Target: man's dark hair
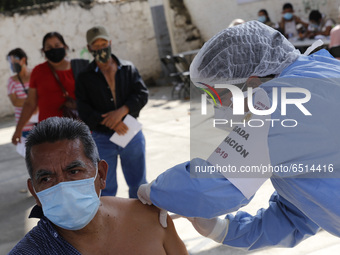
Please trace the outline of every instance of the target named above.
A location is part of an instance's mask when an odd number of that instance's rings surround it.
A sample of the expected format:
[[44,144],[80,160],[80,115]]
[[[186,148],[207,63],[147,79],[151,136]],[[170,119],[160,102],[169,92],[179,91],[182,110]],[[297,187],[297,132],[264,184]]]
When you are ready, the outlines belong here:
[[293,5],[290,3],[285,3],[283,6],[283,10],[288,9],[292,9],[293,11]]
[[312,10],[309,15],[309,19],[310,21],[314,21],[318,23],[319,23],[320,19],[322,19],[322,14],[317,10]]
[[90,131],[87,125],[82,122],[68,118],[62,117],[52,117],[38,123],[37,126],[32,129],[29,134],[26,141],[26,153],[25,157],[27,169],[29,174],[32,179],[33,175],[33,170],[31,158],[31,150],[33,146],[48,142],[49,143],[53,143],[58,141],[67,140],[75,140],[79,139],[83,146],[85,156],[91,160],[95,164],[100,160],[98,151],[95,143],[93,139]]
[[20,48],[16,48],[12,50],[7,54],[7,57],[11,56],[19,58],[21,60],[22,58],[26,58],[26,66],[28,62],[28,58],[25,52]]

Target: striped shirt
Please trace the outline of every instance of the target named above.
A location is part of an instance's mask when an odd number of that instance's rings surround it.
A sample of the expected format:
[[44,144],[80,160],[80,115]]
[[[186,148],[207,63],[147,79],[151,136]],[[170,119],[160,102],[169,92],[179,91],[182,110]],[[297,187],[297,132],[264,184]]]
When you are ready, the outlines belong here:
[[[19,81],[14,81],[12,77],[10,77],[8,81],[7,89],[7,93],[8,95],[13,94],[15,94],[17,98],[18,98],[22,99],[27,97],[27,94],[26,94],[22,85]],[[15,117],[16,123],[17,123],[20,117],[22,111],[22,107],[15,107],[17,106],[14,107],[15,111]],[[28,122],[24,127],[22,131],[27,131],[31,130],[34,125],[34,123],[32,123]],[[29,87],[29,83],[27,82],[23,84],[27,90]]]
[[41,207],[36,205],[32,210],[30,217],[39,217],[41,218],[37,225],[32,230],[28,232],[22,240],[10,251],[8,255],[80,255],[82,254],[78,251],[62,237],[58,233],[54,228],[52,223],[43,215]]

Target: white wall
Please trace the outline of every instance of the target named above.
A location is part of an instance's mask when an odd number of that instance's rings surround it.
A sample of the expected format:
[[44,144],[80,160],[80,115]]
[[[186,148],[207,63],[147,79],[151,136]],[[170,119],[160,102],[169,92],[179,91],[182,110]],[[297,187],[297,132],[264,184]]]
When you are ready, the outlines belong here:
[[[40,15],[20,15],[16,14],[12,17],[0,16],[0,60],[0,104],[0,117],[6,115],[13,114],[13,108],[7,95],[7,80],[9,76],[9,68],[5,57],[10,50],[17,47],[23,48],[29,56],[29,67],[32,68],[45,60],[40,52],[43,37],[47,32],[54,31],[58,31],[63,35],[66,42],[70,48],[68,54],[70,58],[81,57],[82,50],[86,49],[86,41],[85,36],[87,29],[95,25],[102,25],[106,27],[112,39],[112,52],[121,58],[130,60],[136,65],[144,79],[155,78],[160,74],[161,70],[150,11],[150,7],[147,1],[125,1],[127,2],[107,3],[96,4],[92,9],[84,9],[75,4],[63,3],[58,7]],[[87,54],[83,54],[82,58],[92,58]]]
[[296,15],[307,21],[311,9],[319,9],[319,11],[339,22],[338,17],[338,8],[340,5],[340,0],[258,0],[250,3],[238,4],[236,0],[214,0],[210,1],[206,0],[184,0],[184,2],[191,15],[194,25],[196,25],[200,31],[202,38],[206,41],[213,36],[213,35],[227,27],[231,21],[237,18],[241,18],[247,21],[257,19],[257,14],[259,10],[265,8],[268,12],[270,17],[273,22],[278,22],[281,18],[282,7],[284,3],[288,2],[292,3]]
[[[9,74],[9,68],[5,57],[10,50],[17,47],[21,47],[27,52],[29,59],[29,67],[33,68],[37,64],[43,62],[44,58],[40,52],[42,38],[47,32],[58,31],[63,35],[70,48],[68,55],[72,58],[78,57],[91,58],[85,51],[86,45],[85,34],[87,29],[95,25],[104,25],[108,30],[112,39],[112,50],[118,57],[130,60],[136,65],[144,79],[152,78],[157,79],[161,73],[161,69],[155,36],[149,4],[147,0],[115,0],[110,2],[97,3],[92,9],[83,9],[76,4],[68,3],[62,3],[56,8],[39,15],[15,15],[11,17],[0,15],[0,60],[0,100],[0,117],[6,115],[13,114],[13,108],[7,96],[7,81]],[[185,40],[192,35],[199,35],[196,28],[197,27],[204,41],[228,26],[231,21],[236,18],[241,18],[247,21],[257,19],[257,11],[263,8],[267,9],[272,20],[276,22],[280,20],[282,7],[285,2],[291,2],[295,9],[296,14],[306,20],[311,9],[317,9],[338,21],[338,8],[340,0],[258,0],[251,3],[237,4],[237,0],[183,0],[192,18],[192,24],[186,25],[182,16],[178,15],[171,10],[169,14],[174,25],[173,31],[177,50],[184,51],[199,47],[201,40],[189,41]]]

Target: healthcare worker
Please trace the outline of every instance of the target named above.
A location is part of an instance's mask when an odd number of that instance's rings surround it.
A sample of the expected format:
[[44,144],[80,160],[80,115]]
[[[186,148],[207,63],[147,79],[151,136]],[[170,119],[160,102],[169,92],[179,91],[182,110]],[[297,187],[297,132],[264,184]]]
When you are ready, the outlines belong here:
[[[244,126],[239,120],[229,134],[207,160],[196,158],[167,170],[151,183],[140,186],[138,194],[141,201],[189,218],[198,232],[216,241],[230,246],[246,248],[250,250],[270,246],[293,247],[301,241],[318,232],[321,228],[332,234],[340,237],[340,152],[339,119],[340,99],[340,62],[332,57],[325,49],[308,56],[302,54],[279,32],[257,21],[251,21],[244,24],[223,30],[208,41],[196,56],[190,68],[191,79],[196,86],[208,85],[216,88],[223,84],[238,84],[250,77],[275,77],[249,92],[248,97],[254,102]],[[245,166],[267,167],[271,172],[269,177],[276,191],[271,195],[268,209],[260,209],[255,216],[239,210],[236,215],[228,214],[249,203],[257,190],[266,179],[241,176],[236,176],[229,172],[214,173],[215,178],[192,178],[195,167],[206,167],[217,166],[217,164],[236,166],[237,170]],[[254,128],[249,124],[254,120],[264,123],[260,128]],[[223,158],[218,148],[225,149],[227,157]],[[235,109],[237,99],[234,94],[233,100]],[[225,219],[216,217],[227,213]],[[255,110],[263,110],[264,115]]]

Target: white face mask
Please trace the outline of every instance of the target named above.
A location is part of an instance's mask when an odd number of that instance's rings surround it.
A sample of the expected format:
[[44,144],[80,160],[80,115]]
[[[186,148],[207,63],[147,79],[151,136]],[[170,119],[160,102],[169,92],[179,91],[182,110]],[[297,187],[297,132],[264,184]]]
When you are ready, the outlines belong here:
[[36,193],[41,203],[44,214],[48,219],[56,225],[64,229],[71,230],[78,230],[83,228],[93,219],[97,212],[100,204],[99,198],[96,192],[94,182],[98,172],[98,168],[97,166],[95,177],[81,180],[73,181],[61,182],[56,185],[42,191]]

